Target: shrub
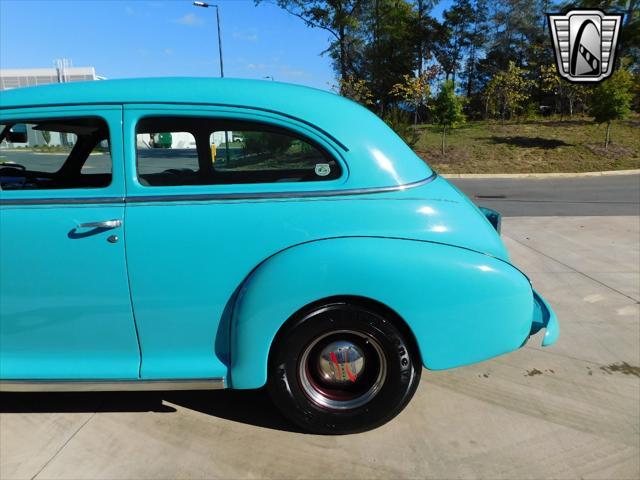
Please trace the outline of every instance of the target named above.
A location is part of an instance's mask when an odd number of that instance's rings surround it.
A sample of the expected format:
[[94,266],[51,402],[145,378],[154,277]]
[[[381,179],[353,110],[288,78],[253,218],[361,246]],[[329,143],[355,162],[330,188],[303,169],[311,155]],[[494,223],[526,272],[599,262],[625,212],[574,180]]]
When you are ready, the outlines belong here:
[[420,137],[420,134],[414,126],[410,113],[404,110],[397,108],[393,108],[388,110],[383,119],[412,149],[417,143]]

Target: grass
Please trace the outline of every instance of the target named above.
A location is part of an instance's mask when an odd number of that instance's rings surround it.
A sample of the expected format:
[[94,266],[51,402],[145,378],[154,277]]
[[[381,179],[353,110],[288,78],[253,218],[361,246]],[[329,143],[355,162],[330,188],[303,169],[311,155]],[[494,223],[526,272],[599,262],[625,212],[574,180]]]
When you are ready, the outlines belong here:
[[612,124],[612,142],[606,152],[603,146],[606,125],[597,125],[589,118],[524,120],[520,122],[499,122],[489,121],[469,122],[447,134],[447,147],[444,156],[441,152],[441,131],[439,127],[430,125],[418,126],[420,137],[414,150],[440,173],[529,173],[576,172],[635,169],[640,168],[640,115],[634,114],[626,119]]
[[56,145],[36,145],[31,147],[19,147],[21,150],[42,153],[69,153],[73,147],[68,146]]

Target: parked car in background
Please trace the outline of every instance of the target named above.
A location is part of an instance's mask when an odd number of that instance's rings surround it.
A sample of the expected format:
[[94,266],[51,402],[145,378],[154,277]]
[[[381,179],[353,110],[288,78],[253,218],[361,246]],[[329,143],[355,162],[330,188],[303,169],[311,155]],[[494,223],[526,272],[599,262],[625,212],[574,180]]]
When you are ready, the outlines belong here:
[[[452,185],[432,171],[383,121],[363,107],[329,92],[274,82],[220,79],[137,79],[65,84],[1,92],[0,239],[0,376],[2,390],[31,391],[257,388],[267,385],[277,406],[294,422],[313,433],[345,433],[365,430],[386,423],[405,407],[416,390],[423,367],[436,370],[467,365],[518,349],[537,331],[546,328],[542,345],[552,345],[558,336],[558,324],[550,306],[533,290],[528,277],[512,264],[499,234],[500,214],[480,210]],[[57,144],[43,148],[44,137]]]

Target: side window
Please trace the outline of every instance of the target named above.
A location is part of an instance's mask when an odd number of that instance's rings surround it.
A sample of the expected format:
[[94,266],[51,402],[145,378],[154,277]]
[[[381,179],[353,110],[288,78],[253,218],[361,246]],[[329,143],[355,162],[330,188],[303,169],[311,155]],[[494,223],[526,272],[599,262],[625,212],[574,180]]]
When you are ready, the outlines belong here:
[[111,174],[112,163],[110,145],[109,140],[103,140],[95,146],[84,163],[81,169],[81,174]]
[[197,174],[199,167],[195,136],[189,132],[180,131],[176,132],[159,131],[146,133],[140,133],[136,134],[137,164],[137,170],[140,181],[143,185],[178,185],[186,183],[190,184],[197,181]]
[[20,122],[3,122],[0,126],[0,188],[4,190],[38,190],[92,188],[103,188],[111,185],[112,173],[108,125],[100,118],[65,118],[63,119],[31,120]]
[[341,174],[340,166],[333,157],[312,142],[286,130],[256,123],[211,119],[168,117],[158,118],[154,117],[140,120],[136,134],[138,178],[141,184],[150,186],[235,184],[319,181],[337,179]]

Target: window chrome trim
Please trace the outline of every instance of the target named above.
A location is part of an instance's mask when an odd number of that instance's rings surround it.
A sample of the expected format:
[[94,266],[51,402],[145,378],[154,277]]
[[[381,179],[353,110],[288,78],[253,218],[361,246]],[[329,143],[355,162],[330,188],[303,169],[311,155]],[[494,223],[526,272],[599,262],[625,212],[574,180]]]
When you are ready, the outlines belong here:
[[148,195],[137,195],[124,197],[65,198],[21,199],[0,199],[0,206],[7,205],[24,205],[95,204],[142,203],[196,201],[239,200],[276,199],[315,198],[360,195],[401,191],[426,185],[438,177],[435,172],[427,178],[414,182],[395,186],[383,187],[374,187],[351,189],[319,190],[315,191],[267,192],[243,193],[215,193]]
[[156,101],[139,101],[128,100],[117,102],[84,102],[52,103],[34,104],[15,106],[2,106],[3,110],[15,110],[56,107],[80,107],[103,106],[116,106],[122,109],[128,106],[130,110],[134,110],[136,105],[184,106],[207,107],[218,107],[259,111],[267,113],[274,114],[300,122],[307,125],[320,132],[333,141],[345,151],[348,152],[349,148],[343,143],[335,137],[320,127],[311,122],[290,114],[271,109],[240,104],[215,103],[201,102],[186,102],[174,101],[170,102]]
[[216,390],[226,388],[224,378],[208,378],[202,379],[156,380],[95,380],[83,381],[55,380],[14,380],[0,381],[0,392],[83,392],[106,391],[153,391],[176,390]]

